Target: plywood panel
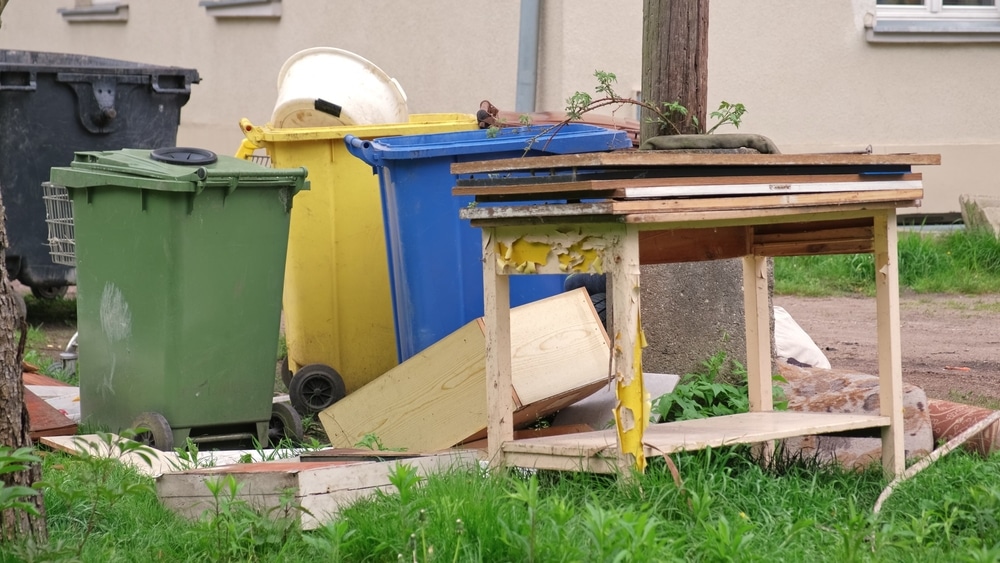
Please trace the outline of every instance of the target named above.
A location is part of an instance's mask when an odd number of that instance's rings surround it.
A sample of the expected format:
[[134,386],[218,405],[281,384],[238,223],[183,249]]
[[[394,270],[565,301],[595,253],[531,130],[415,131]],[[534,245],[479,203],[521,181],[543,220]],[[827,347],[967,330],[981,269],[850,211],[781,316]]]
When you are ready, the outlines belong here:
[[[778,412],[757,412],[651,425],[645,430],[644,441],[647,456],[651,456],[730,445],[756,443],[802,435],[829,433],[865,428],[888,427],[890,417],[835,413],[837,414],[782,411]],[[508,464],[535,468],[608,472],[612,469],[615,445],[615,430],[511,441],[504,444],[503,449]]]
[[[481,322],[474,321],[321,412],[320,419],[334,447],[352,447],[367,434],[373,433],[388,448],[405,448],[410,451],[433,451],[447,448],[485,429],[487,418],[485,360],[486,344]],[[607,381],[610,354],[605,333],[586,291],[582,288],[511,309],[511,348],[512,384],[519,415],[514,421],[526,423],[591,394]]]
[[769,154],[695,153],[685,153],[674,151],[655,151],[623,150],[610,152],[535,157],[530,159],[518,158],[497,160],[456,163],[451,166],[451,172],[455,175],[533,169],[601,167],[723,166],[882,166],[940,165],[940,154],[888,154],[884,155],[849,153]]
[[29,389],[24,388],[24,402],[29,414],[29,435],[34,441],[43,436],[71,436],[77,433],[77,424],[57,409],[40,398]]

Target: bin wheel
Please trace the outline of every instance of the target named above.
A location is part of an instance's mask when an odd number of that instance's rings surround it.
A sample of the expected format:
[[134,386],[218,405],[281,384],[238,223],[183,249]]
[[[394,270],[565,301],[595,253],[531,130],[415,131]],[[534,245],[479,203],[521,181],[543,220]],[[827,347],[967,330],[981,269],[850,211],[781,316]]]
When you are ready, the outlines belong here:
[[290,369],[289,360],[287,356],[281,360],[280,365],[280,373],[281,379],[285,385],[286,389],[290,389],[291,382],[293,375]]
[[36,298],[41,299],[50,300],[64,297],[67,293],[69,286],[64,285],[60,286],[36,287],[31,287],[31,292]]
[[78,342],[79,334],[77,331],[71,338],[67,344],[64,351],[60,353],[60,358],[62,362],[62,367],[64,374],[72,376],[76,374],[76,366],[78,358]]
[[292,378],[289,385],[289,393],[292,404],[298,412],[304,415],[310,415],[323,411],[346,395],[346,388],[342,378],[336,370],[324,364],[309,364],[298,370]]
[[590,296],[595,309],[603,325],[607,328],[608,324],[606,317],[606,293],[595,293]]
[[289,403],[281,402],[277,402],[272,405],[271,417],[269,422],[268,433],[269,442],[272,447],[277,446],[283,438],[290,440],[295,444],[301,443],[303,436],[303,423],[300,415]]
[[174,446],[172,430],[167,421],[159,412],[144,412],[137,416],[132,423],[132,427],[138,429],[144,429],[135,435],[134,440],[158,450],[167,452],[172,451]]

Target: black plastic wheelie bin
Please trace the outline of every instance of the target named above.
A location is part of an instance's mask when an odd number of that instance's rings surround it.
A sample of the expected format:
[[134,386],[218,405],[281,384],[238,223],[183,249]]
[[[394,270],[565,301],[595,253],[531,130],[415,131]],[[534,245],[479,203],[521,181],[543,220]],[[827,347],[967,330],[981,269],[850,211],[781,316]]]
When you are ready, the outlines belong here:
[[6,265],[10,277],[30,287],[37,297],[55,297],[64,294],[67,286],[77,283],[74,267],[52,263],[49,251],[45,208],[40,187],[48,179],[50,168],[72,163],[75,151],[131,148],[150,149],[175,146],[181,107],[189,100],[191,85],[200,81],[197,70],[138,63],[83,55],[0,49],[0,186],[6,210],[9,245],[6,256]]

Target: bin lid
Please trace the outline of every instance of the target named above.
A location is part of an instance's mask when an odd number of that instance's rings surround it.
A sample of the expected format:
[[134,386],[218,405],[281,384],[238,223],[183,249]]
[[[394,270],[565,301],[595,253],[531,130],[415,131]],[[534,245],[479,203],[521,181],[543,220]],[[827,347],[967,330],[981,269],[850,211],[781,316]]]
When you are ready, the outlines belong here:
[[304,167],[289,169],[274,169],[265,167],[247,160],[217,154],[204,149],[185,147],[172,147],[153,150],[125,149],[114,151],[78,151],[69,167],[55,167],[51,169],[51,182],[69,188],[83,188],[113,186],[177,192],[199,192],[208,187],[225,187],[230,188],[252,186],[284,187],[293,186],[297,190],[308,189],[305,180],[307,172]]
[[[16,71],[54,73],[80,73],[126,77],[136,75],[145,75],[153,78],[155,85],[165,90],[171,88],[182,88],[193,83],[201,82],[197,70],[179,67],[155,65],[115,59],[77,54],[0,49],[0,72],[11,72]],[[157,79],[161,77],[183,78],[183,84],[175,84],[176,81],[164,80],[161,85]]]
[[353,154],[376,166],[383,160],[412,159],[531,150],[535,154],[569,154],[606,151],[633,147],[627,131],[618,131],[586,124],[571,123],[560,126],[550,126],[540,125],[499,129],[494,136],[487,130],[480,130],[378,138],[364,143],[362,148],[363,156],[352,150]]

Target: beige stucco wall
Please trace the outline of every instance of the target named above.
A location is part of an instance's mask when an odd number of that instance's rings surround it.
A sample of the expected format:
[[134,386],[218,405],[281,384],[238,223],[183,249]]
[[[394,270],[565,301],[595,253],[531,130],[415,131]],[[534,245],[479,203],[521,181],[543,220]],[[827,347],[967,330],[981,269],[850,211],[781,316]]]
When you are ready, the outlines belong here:
[[[709,48],[709,105],[725,100],[743,102],[749,109],[742,130],[769,135],[785,152],[874,149],[878,152],[916,151],[942,153],[943,166],[924,169],[927,192],[923,212],[957,211],[959,193],[1000,193],[1000,172],[990,164],[1000,160],[1000,126],[990,112],[992,94],[1000,90],[1000,44],[894,45],[868,43],[864,36],[865,14],[873,10],[875,0],[800,2],[793,0],[711,0]],[[284,60],[301,49],[322,45],[344,48],[370,59],[399,81],[407,93],[411,112],[474,112],[484,98],[504,109],[515,109],[519,1],[439,0],[428,2],[313,0],[285,0],[281,20],[215,20],[195,0],[131,1],[128,23],[66,23],[56,9],[73,5],[71,0],[12,0],[3,15],[0,48],[70,52],[198,69],[203,78],[183,111],[178,143],[232,153],[242,138],[236,123],[244,116],[261,125],[269,118],[276,95],[275,79]],[[537,110],[559,110],[573,91],[593,89],[596,68],[617,73],[619,93],[630,94],[641,84],[642,1],[543,0]]]

